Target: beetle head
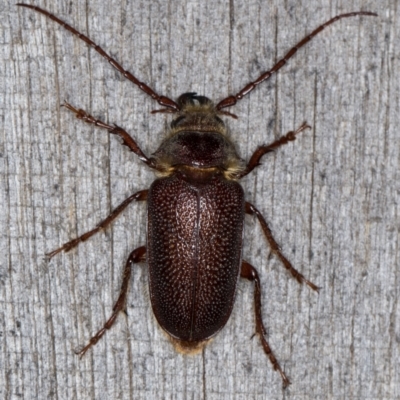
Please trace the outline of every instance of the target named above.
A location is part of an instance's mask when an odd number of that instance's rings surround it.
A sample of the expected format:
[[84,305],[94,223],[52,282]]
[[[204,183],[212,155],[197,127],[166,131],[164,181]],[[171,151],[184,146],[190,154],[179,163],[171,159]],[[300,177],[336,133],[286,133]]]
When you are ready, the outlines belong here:
[[213,103],[210,99],[204,96],[199,96],[195,93],[183,93],[177,100],[180,110],[178,117],[171,122],[171,127],[174,132],[184,131],[188,130],[193,131],[216,131],[224,134],[226,130],[224,122],[218,117],[217,112]]

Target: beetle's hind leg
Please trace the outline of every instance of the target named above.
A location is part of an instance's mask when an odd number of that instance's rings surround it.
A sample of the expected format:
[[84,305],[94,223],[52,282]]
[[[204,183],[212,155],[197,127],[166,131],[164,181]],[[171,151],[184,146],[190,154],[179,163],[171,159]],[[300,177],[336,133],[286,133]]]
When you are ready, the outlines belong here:
[[116,320],[119,312],[123,310],[125,306],[131,273],[131,265],[135,263],[144,262],[146,253],[146,247],[142,246],[134,250],[129,256],[124,270],[122,283],[121,285],[120,294],[113,308],[113,312],[111,316],[104,325],[90,340],[88,344],[79,351],[75,353],[81,357],[87,352],[87,350],[91,347],[96,344],[105,333],[106,331],[110,329]]
[[60,252],[63,251],[67,252],[78,245],[81,242],[85,241],[100,231],[104,229],[111,224],[126,207],[133,201],[143,201],[147,199],[148,190],[143,190],[134,194],[129,197],[124,201],[116,208],[102,221],[93,229],[68,242],[64,244],[59,248],[51,252],[46,254],[47,257],[51,258]]
[[280,259],[284,266],[292,275],[299,283],[304,283],[308,285],[312,289],[319,292],[319,287],[314,284],[305,278],[300,272],[295,269],[287,258],[283,254],[280,249],[280,247],[274,238],[270,229],[266,221],[259,211],[255,206],[250,203],[246,202],[245,206],[245,210],[247,214],[256,215],[257,218],[260,224],[273,253]]
[[286,387],[290,384],[290,381],[280,366],[269,345],[265,337],[266,335],[266,330],[263,323],[262,319],[261,308],[261,289],[259,277],[256,269],[252,265],[245,261],[242,261],[241,272],[241,277],[249,280],[253,282],[255,286],[254,291],[255,314],[256,324],[256,332],[259,336],[264,350],[269,359],[273,366],[274,370],[277,370],[280,374],[282,378],[283,382],[283,386]]

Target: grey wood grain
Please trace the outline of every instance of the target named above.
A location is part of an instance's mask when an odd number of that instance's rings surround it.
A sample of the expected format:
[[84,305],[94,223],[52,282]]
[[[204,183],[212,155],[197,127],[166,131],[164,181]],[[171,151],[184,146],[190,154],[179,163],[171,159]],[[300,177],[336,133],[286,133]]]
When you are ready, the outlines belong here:
[[6,399],[343,399],[394,399],[400,397],[399,213],[400,172],[399,47],[400,15],[397,1],[348,0],[204,1],[50,1],[35,2],[87,34],[154,90],[174,98],[185,91],[196,91],[218,101],[257,77],[312,29],[337,14],[361,9],[379,12],[379,18],[357,17],[336,22],[307,45],[275,76],[230,110],[240,117],[237,121],[226,119],[242,157],[247,159],[258,144],[266,143],[307,121],[313,127],[294,142],[263,159],[263,165],[243,180],[247,199],[258,207],[266,217],[285,254],[299,270],[322,288],[319,296],[296,283],[270,253],[257,222],[250,217],[246,223],[243,257],[259,269],[263,290],[263,314],[273,350],[293,383],[284,392],[279,375],[272,368],[254,334],[253,285],[241,281],[232,318],[201,355],[189,357],[177,354],[153,318],[148,298],[146,266],[134,270],[127,306],[127,316],[121,314],[115,326],[81,361],[72,352],[102,326],[117,298],[124,263],[131,250],[145,243],[145,204],[132,204],[110,229],[48,263],[43,254],[93,227],[129,194],[149,186],[154,176],[135,156],[107,133],[78,121],[60,105],[66,100],[102,119],[127,128],[148,155],[155,150],[166,131],[171,117],[149,114],[157,105],[121,76],[85,44],[44,17],[10,3],[0,5],[1,30],[0,105],[1,162],[0,353],[0,397]]

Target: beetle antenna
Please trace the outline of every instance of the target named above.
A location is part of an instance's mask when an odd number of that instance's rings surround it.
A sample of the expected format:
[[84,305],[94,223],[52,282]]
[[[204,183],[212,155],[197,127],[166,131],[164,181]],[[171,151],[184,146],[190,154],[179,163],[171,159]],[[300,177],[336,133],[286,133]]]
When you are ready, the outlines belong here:
[[54,21],[86,43],[90,46],[110,63],[110,65],[118,71],[126,78],[137,86],[144,92],[155,100],[161,105],[176,112],[180,110],[178,104],[170,98],[157,94],[154,90],[144,83],[139,81],[133,74],[126,70],[113,58],[109,55],[99,46],[88,37],[84,35],[71,26],[44,9],[36,6],[26,4],[18,3],[17,6],[33,9],[35,11],[44,15]]
[[288,60],[302,47],[307,43],[314,37],[323,30],[329,25],[343,18],[351,17],[359,15],[372,16],[377,16],[377,14],[372,12],[353,12],[339,15],[331,19],[317,28],[304,38],[297,44],[280,60],[274,65],[272,69],[263,73],[253,82],[249,83],[235,95],[229,96],[221,101],[217,104],[216,109],[219,111],[224,108],[233,106],[246,95],[255,89],[258,85],[264,81],[268,80],[272,75],[285,65]]

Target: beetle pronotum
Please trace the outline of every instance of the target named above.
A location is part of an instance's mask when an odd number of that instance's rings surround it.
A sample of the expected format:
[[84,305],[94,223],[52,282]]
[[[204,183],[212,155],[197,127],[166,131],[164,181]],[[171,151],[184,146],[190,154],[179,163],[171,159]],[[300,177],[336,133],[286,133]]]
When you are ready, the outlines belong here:
[[338,15],[317,28],[302,40],[268,71],[249,83],[236,94],[226,97],[215,106],[209,98],[192,93],[183,93],[176,101],[158,94],[146,84],[141,82],[90,39],[45,10],[32,5],[18,4],[23,7],[30,8],[50,18],[91,46],[117,70],[164,108],[152,112],[172,113],[176,115],[167,137],[151,157],[145,155],[135,141],[124,129],[101,121],[68,103],[63,105],[75,114],[77,118],[106,130],[122,139],[124,144],[160,176],[148,190],[142,190],[130,196],[93,229],[70,241],[48,254],[50,258],[62,251],[68,251],[110,225],[132,201],[148,201],[148,221],[147,244],[131,252],[126,263],[119,297],[113,308],[113,313],[104,325],[77,354],[83,356],[111,327],[125,305],[132,264],[147,261],[149,268],[149,285],[152,308],[158,322],[167,333],[178,350],[189,353],[198,351],[225,325],[231,313],[239,277],[253,281],[255,286],[254,296],[256,329],[263,347],[275,370],[279,371],[284,387],[291,383],[274,355],[266,339],[266,330],[262,321],[260,281],[256,269],[241,257],[244,214],[255,215],[273,252],[297,281],[306,284],[316,292],[319,288],[297,271],[283,254],[273,236],[267,222],[255,206],[245,201],[242,187],[237,181],[249,173],[260,164],[260,159],[266,154],[295,139],[297,135],[309,127],[306,123],[270,144],[257,147],[247,164],[241,160],[228,136],[226,127],[220,116],[237,117],[223,109],[234,105],[277,71],[302,47],[327,26],[342,18],[360,15],[377,16],[370,12],[355,12]]

